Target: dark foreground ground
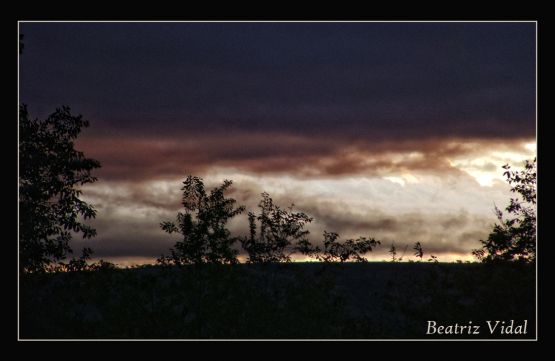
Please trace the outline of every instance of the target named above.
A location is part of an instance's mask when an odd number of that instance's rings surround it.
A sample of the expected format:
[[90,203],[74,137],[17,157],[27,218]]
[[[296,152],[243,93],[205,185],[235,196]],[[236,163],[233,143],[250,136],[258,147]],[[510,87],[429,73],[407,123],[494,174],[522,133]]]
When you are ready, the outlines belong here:
[[[343,338],[535,338],[535,270],[531,266],[509,265],[402,263],[329,264],[313,263],[295,264],[244,265],[197,268],[149,267],[42,275],[28,275],[20,277],[20,338],[216,338],[222,339],[245,338]],[[437,326],[450,326],[451,334],[426,334],[429,321],[435,321]],[[470,327],[462,331],[454,325],[469,325],[471,320],[473,326],[479,326],[479,334],[468,334]],[[486,321],[500,321],[491,335]],[[507,332],[524,332],[523,321],[527,319],[526,334],[512,334]]]

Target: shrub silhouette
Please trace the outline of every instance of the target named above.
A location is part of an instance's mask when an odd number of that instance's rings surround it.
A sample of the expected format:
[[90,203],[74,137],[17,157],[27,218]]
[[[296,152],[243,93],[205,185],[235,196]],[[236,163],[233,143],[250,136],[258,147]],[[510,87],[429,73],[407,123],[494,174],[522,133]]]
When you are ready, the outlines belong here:
[[79,115],[73,116],[67,106],[58,109],[45,120],[30,119],[26,105],[21,105],[19,123],[19,215],[20,269],[25,272],[44,271],[52,262],[64,259],[72,250],[69,244],[73,233],[82,234],[83,238],[89,238],[96,235],[95,229],[82,222],[81,218],[87,220],[96,216],[96,209],[79,198],[82,192],[77,187],[98,180],[90,174],[92,170],[101,166],[98,161],[85,157],[83,152],[75,150],[73,142],[84,127],[88,127],[90,123]]
[[82,251],[82,255],[79,259],[74,258],[66,264],[62,263],[56,268],[54,268],[55,271],[70,272],[84,271],[89,269],[87,262],[92,254],[92,249],[88,248],[84,248]]
[[169,256],[163,256],[158,259],[159,263],[168,263],[177,265],[210,263],[217,264],[230,264],[237,263],[237,251],[231,247],[239,239],[230,235],[230,231],[226,227],[227,221],[245,210],[244,206],[235,208],[236,200],[224,196],[225,191],[232,185],[232,181],[225,179],[222,185],[213,189],[207,195],[202,178],[193,176],[188,176],[181,189],[183,193],[182,203],[185,209],[184,213],[179,212],[177,216],[177,223],[166,221],[160,224],[161,228],[170,234],[176,232],[183,235],[183,240],[176,243]]
[[177,232],[183,235],[183,240],[176,243],[169,256],[162,255],[157,262],[164,265],[212,264],[231,264],[238,263],[237,255],[238,251],[232,247],[238,240],[247,254],[247,263],[274,263],[291,262],[291,254],[298,253],[325,262],[345,262],[350,260],[365,262],[364,254],[372,251],[381,242],[371,238],[361,237],[338,242],[339,235],[336,233],[324,231],[323,249],[312,244],[308,237],[310,233],[305,227],[314,220],[305,213],[293,211],[294,204],[285,209],[276,205],[268,193],[264,192],[259,203],[260,213],[248,212],[249,235],[242,237],[232,237],[226,226],[227,221],[245,210],[244,206],[235,207],[236,200],[223,195],[233,182],[228,180],[207,194],[201,177],[189,176],[184,182],[182,203],[186,212],[177,214],[177,223],[165,221],[160,224],[163,230],[169,233]]
[[485,262],[499,261],[503,262],[512,261],[534,262],[536,254],[536,158],[531,161],[526,160],[523,171],[512,171],[510,165],[504,165],[504,175],[511,186],[511,192],[519,194],[517,198],[511,198],[509,204],[505,209],[512,217],[506,218],[501,210],[495,206],[495,210],[499,223],[495,225],[487,240],[481,240],[482,248],[472,252],[477,258]]
[[424,254],[422,246],[420,242],[418,242],[420,241],[416,242],[413,248],[415,250],[415,254],[414,252],[415,257],[419,258],[420,262],[422,259]]
[[373,238],[359,237],[357,240],[349,239],[342,243],[336,242],[339,237],[338,233],[324,231],[324,238],[323,242],[324,246],[322,253],[317,256],[318,259],[325,262],[344,262],[351,259],[360,262],[367,262],[363,255],[369,252],[378,245],[381,243]]
[[[248,254],[248,262],[253,263],[280,262],[289,262],[291,253],[298,252],[305,254],[310,254],[315,251],[307,238],[309,231],[304,228],[308,224],[314,219],[302,212],[293,212],[293,204],[286,210],[274,204],[273,200],[265,191],[262,195],[262,199],[259,203],[260,213],[259,215],[249,212],[248,216],[250,235],[241,240],[242,246]],[[257,237],[257,228],[256,223],[257,219],[259,223],[259,232]]]
[[397,253],[395,245],[394,246],[393,242],[388,252],[391,254],[391,262],[396,262],[397,260],[397,256],[396,258]]
[[[248,263],[290,262],[292,254],[297,253],[325,262],[342,262],[353,260],[360,262],[367,261],[363,256],[381,243],[372,238],[361,237],[357,239],[349,239],[341,243],[337,241],[339,237],[338,233],[324,231],[323,249],[313,245],[308,238],[310,232],[304,227],[313,221],[313,218],[302,212],[293,212],[293,204],[286,210],[276,205],[268,193],[264,192],[259,205],[261,212],[258,216],[250,211],[248,216],[250,235],[241,240],[242,245],[249,256]],[[258,237],[256,221],[260,223]]]

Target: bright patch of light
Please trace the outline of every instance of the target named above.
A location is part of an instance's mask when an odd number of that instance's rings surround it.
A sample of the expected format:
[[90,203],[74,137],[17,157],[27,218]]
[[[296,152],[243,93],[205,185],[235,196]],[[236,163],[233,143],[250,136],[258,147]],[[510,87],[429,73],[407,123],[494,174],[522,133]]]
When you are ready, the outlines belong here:
[[405,173],[407,174],[403,174],[403,179],[408,183],[418,183],[420,182],[418,178],[415,176],[411,174]]
[[485,186],[489,187],[493,186],[494,182],[494,180],[498,178],[497,176],[483,172],[477,172],[475,173],[471,171],[469,173],[472,175],[481,186]]
[[424,157],[424,155],[420,152],[411,152],[408,154],[408,158],[415,160],[419,159],[423,159]]
[[472,176],[481,186],[489,187],[493,186],[496,180],[505,182],[503,175],[503,169],[500,167],[505,164],[510,164],[513,169],[517,170],[522,169],[525,160],[529,160],[535,156],[536,143],[524,143],[520,149],[525,149],[525,151],[514,151],[500,150],[494,148],[478,156],[475,155],[450,159],[449,162],[452,166],[461,170]]
[[400,177],[396,177],[392,176],[393,177],[385,177],[383,178],[392,182],[400,185],[404,187],[406,182],[405,181],[404,179]]
[[420,181],[417,177],[412,174],[406,173],[405,173],[400,176],[391,176],[383,177],[383,179],[387,180],[394,183],[401,185],[403,188],[407,184],[411,184],[419,183]]
[[536,143],[526,143],[524,147],[531,152],[536,152]]

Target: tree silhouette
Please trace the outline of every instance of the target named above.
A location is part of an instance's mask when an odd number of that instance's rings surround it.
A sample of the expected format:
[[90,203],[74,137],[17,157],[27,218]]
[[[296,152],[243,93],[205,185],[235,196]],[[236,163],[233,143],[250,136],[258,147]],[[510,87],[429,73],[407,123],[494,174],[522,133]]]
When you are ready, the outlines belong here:
[[[243,247],[249,256],[248,261],[252,263],[279,262],[288,262],[292,253],[298,251],[304,254],[310,254],[315,251],[307,238],[309,231],[303,228],[314,219],[302,212],[293,212],[293,204],[286,210],[274,204],[268,193],[264,192],[262,195],[262,199],[259,204],[261,211],[257,217],[253,212],[249,212],[248,218],[249,222],[250,236],[242,239],[241,242]],[[258,238],[256,234],[256,219],[260,224]]]
[[324,248],[321,254],[317,256],[318,259],[325,262],[344,262],[352,259],[358,262],[365,262],[366,260],[363,255],[371,251],[375,247],[381,243],[372,238],[360,237],[357,240],[349,239],[341,243],[337,242],[339,236],[337,233],[324,231],[324,242],[323,240]]
[[495,206],[495,210],[499,223],[495,225],[487,240],[481,240],[482,248],[473,251],[474,256],[485,262],[498,261],[512,261],[535,262],[536,253],[536,157],[531,161],[526,160],[523,171],[512,171],[509,164],[502,166],[505,170],[504,175],[511,186],[511,192],[519,194],[517,198],[511,198],[509,204],[505,209],[512,217],[506,218],[501,210]]
[[[73,116],[67,106],[58,109],[45,120],[33,119],[29,117],[26,105],[21,105],[19,124],[19,209],[20,267],[22,271],[34,272],[44,270],[54,261],[64,259],[72,250],[69,244],[73,233],[82,234],[83,238],[89,238],[96,235],[96,231],[81,221],[96,217],[96,212],[94,208],[79,198],[83,192],[77,187],[94,182],[98,179],[90,174],[92,170],[101,166],[98,161],[85,157],[84,153],[74,149],[74,141],[84,127],[88,127],[90,123],[79,115]],[[90,249],[86,249],[86,255],[90,254]]]
[[244,206],[235,208],[236,200],[231,198],[225,198],[224,193],[232,185],[232,181],[226,179],[221,186],[215,188],[207,195],[202,178],[193,176],[188,176],[181,189],[183,193],[182,203],[185,209],[184,213],[179,212],[177,216],[177,223],[166,221],[160,224],[161,228],[170,234],[176,232],[183,235],[183,240],[177,242],[171,250],[171,255],[159,258],[159,262],[179,265],[208,263],[223,264],[237,263],[237,251],[231,247],[239,238],[230,236],[230,232],[226,227],[227,221],[245,210]]

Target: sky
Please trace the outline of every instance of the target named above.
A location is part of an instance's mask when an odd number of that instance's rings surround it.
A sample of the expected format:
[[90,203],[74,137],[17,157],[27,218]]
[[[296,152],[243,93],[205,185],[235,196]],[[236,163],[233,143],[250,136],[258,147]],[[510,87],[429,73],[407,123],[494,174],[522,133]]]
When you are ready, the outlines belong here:
[[[416,240],[422,242],[426,258],[431,253],[446,261],[472,259],[470,253],[488,234],[496,220],[493,208],[507,206],[511,192],[502,175],[506,162],[517,168],[536,155],[536,52],[535,23],[371,23],[19,23],[24,38],[24,50],[19,59],[19,99],[34,117],[44,118],[64,104],[91,122],[76,141],[76,148],[103,164],[95,173],[100,181],[83,187],[83,199],[93,204],[99,213],[92,223],[99,235],[91,241],[74,238],[73,247],[92,246],[97,257],[124,265],[152,262],[180,238],[163,232],[158,223],[174,219],[180,208],[180,183],[190,174],[203,177],[208,188],[217,186],[226,178],[234,182],[229,195],[255,212],[262,191],[268,192],[277,204],[307,213],[315,219],[308,228],[315,243],[321,242],[323,230],[338,232],[342,239],[364,236],[380,239],[384,245],[368,256],[372,260],[386,259],[389,246],[393,244],[408,257]],[[239,216],[228,225],[235,235],[247,234],[246,216]]]

